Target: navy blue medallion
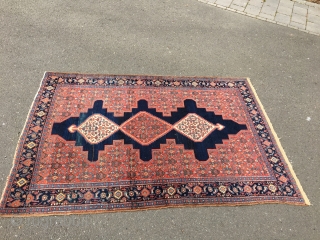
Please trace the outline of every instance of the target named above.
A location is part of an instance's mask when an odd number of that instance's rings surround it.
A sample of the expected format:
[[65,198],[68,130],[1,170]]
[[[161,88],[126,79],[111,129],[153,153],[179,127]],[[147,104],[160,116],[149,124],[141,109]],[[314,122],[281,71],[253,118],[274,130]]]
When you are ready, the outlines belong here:
[[241,130],[247,129],[246,125],[239,124],[231,120],[224,120],[221,115],[216,115],[212,112],[207,111],[203,108],[198,108],[195,101],[188,99],[184,101],[184,108],[178,108],[178,112],[172,112],[170,117],[166,117],[152,108],[149,108],[146,100],[138,100],[138,108],[133,108],[131,113],[125,112],[123,117],[115,117],[114,114],[102,108],[103,104],[102,100],[95,101],[93,108],[89,109],[87,113],[81,113],[79,117],[72,117],[60,123],[54,123],[52,130],[52,134],[58,135],[68,141],[75,141],[75,146],[83,146],[83,150],[88,152],[88,161],[97,161],[98,157],[99,151],[103,150],[105,145],[112,145],[114,140],[118,140],[123,139],[125,144],[132,144],[134,149],[139,149],[140,153],[140,159],[144,161],[148,161],[152,159],[152,149],[159,149],[161,144],[165,143],[167,139],[175,139],[177,144],[183,144],[185,149],[194,150],[195,158],[200,161],[204,161],[208,159],[208,149],[215,149],[216,144],[222,144],[223,139],[228,139],[230,134],[236,134]]

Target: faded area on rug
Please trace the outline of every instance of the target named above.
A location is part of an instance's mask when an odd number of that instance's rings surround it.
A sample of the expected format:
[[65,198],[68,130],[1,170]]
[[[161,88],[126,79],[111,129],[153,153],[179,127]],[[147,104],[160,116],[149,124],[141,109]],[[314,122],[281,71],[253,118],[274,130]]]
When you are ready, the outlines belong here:
[[5,216],[19,216],[82,213],[157,208],[194,205],[247,205],[261,203],[286,203],[298,205],[308,205],[309,203],[288,161],[256,95],[248,79],[234,79],[190,77],[138,76],[94,75],[82,74],[46,73],[29,114],[24,130],[17,148],[13,168],[1,200],[0,213]]

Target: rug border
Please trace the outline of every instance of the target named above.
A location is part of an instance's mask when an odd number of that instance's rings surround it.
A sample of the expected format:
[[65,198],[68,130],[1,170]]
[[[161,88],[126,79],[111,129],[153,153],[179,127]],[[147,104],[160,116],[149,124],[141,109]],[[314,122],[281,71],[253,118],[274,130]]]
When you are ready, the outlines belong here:
[[292,165],[289,160],[284,150],[276,133],[270,120],[270,119],[267,114],[262,103],[261,102],[253,85],[250,79],[251,78],[247,78],[248,83],[252,92],[260,107],[266,120],[268,125],[277,144],[277,146],[281,152],[282,156],[286,163],[288,168],[289,168],[291,174],[295,181],[297,186],[299,189],[303,199],[304,199],[306,205],[311,205],[311,204],[306,194],[303,189],[301,184],[293,169]]
[[144,211],[164,209],[179,208],[190,208],[213,207],[245,207],[257,205],[276,204],[274,205],[281,204],[286,204],[296,206],[306,207],[307,205],[304,203],[280,201],[261,201],[263,202],[256,201],[251,202],[240,203],[224,203],[222,202],[210,204],[205,204],[201,205],[197,204],[181,205],[171,205],[155,207],[142,207],[134,209],[117,209],[109,210],[111,209],[89,210],[75,210],[63,212],[55,212],[39,213],[35,212],[29,213],[20,213],[0,214],[0,217],[7,218],[32,217],[39,217],[62,216],[78,215],[93,214],[113,213],[126,212],[133,212]]
[[88,211],[78,210],[80,211],[65,212],[37,213],[34,212],[25,214],[17,213],[11,214],[0,213],[0,217],[43,217],[54,216],[82,214],[117,212],[130,212],[148,210],[154,210],[170,208],[199,207],[207,207],[244,206],[248,206],[260,204],[285,204],[299,206],[309,206],[311,204],[306,194],[303,189],[301,184],[294,171],[291,163],[290,163],[270,120],[262,104],[250,79],[245,77],[229,77],[207,76],[183,76],[161,75],[132,74],[111,74],[85,73],[67,72],[45,71],[37,91],[29,109],[26,120],[23,127],[16,147],[10,172],[6,179],[6,183],[1,194],[0,203],[2,202],[9,184],[12,173],[17,166],[16,162],[17,152],[21,141],[24,135],[29,118],[28,118],[34,106],[36,100],[39,96],[39,93],[44,83],[46,77],[51,74],[71,74],[80,75],[103,76],[140,76],[161,77],[184,78],[203,78],[210,79],[214,78],[229,79],[239,79],[241,78],[246,80],[253,94],[259,105],[271,131],[279,149],[301,194],[304,201],[304,203],[291,202],[287,201],[265,201],[261,202],[257,201],[242,203],[216,203],[200,205],[199,204],[181,205],[167,206],[139,208],[135,209],[120,209],[112,210],[104,209]]
[[[27,124],[29,120],[29,117],[34,106],[36,100],[39,96],[39,93],[44,83],[44,80],[46,77],[50,72],[45,71],[43,75],[42,79],[40,83],[37,91],[33,99],[28,112],[27,117],[24,124],[20,135],[18,139],[17,145],[15,149],[11,170],[10,169],[9,174],[6,179],[6,183],[3,189],[0,200],[0,206],[4,199],[6,192],[7,189],[10,182],[10,179],[14,170],[17,166],[16,160],[19,147],[26,130]],[[5,215],[2,215],[0,212],[0,217],[5,217]],[[15,215],[9,215],[8,217],[13,216]]]

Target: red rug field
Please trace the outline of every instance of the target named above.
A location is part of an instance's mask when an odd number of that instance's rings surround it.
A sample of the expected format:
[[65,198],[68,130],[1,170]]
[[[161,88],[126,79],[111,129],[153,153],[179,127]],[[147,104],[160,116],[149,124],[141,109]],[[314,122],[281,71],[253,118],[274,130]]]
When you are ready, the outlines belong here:
[[14,165],[1,201],[0,212],[1,216],[21,216],[103,212],[189,206],[246,205],[265,203],[285,203],[299,205],[310,204],[297,179],[256,94],[249,80],[241,78],[180,77],[71,74],[47,72],[45,75],[30,111],[15,154]]

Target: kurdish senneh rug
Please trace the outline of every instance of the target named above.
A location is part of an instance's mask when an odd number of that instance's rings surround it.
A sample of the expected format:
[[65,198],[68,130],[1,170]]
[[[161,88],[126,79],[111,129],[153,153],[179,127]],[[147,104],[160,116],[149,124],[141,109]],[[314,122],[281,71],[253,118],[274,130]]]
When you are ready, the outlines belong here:
[[3,216],[16,216],[85,213],[145,209],[181,206],[246,205],[261,203],[286,203],[298,205],[308,205],[309,201],[305,195],[278,140],[249,79],[238,78],[230,79],[221,78],[107,75],[71,74],[47,72],[44,77],[31,109],[16,151],[13,168],[1,201],[0,212]]

